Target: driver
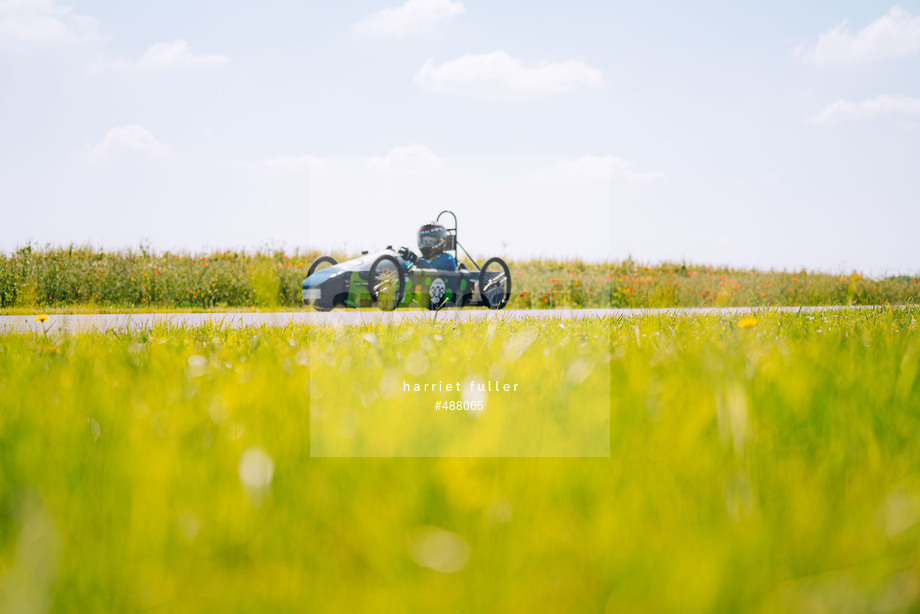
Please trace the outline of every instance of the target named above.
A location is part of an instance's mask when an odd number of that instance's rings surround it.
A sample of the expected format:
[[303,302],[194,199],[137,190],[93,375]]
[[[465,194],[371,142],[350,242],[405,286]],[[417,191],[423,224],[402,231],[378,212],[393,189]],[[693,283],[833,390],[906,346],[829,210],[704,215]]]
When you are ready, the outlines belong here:
[[421,259],[412,251],[402,246],[398,252],[399,256],[404,260],[415,265],[420,268],[428,268],[449,271],[457,271],[457,260],[450,254],[445,251],[448,241],[448,234],[446,228],[436,222],[429,222],[420,227],[418,234],[418,246],[422,255]]

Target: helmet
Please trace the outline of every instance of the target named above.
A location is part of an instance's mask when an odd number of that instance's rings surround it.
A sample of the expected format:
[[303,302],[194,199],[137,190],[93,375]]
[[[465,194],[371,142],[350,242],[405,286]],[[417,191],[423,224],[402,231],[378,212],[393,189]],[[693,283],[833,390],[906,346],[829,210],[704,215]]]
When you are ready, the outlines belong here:
[[435,222],[429,222],[420,227],[418,234],[418,245],[423,257],[427,259],[442,252],[447,238],[447,231],[445,227]]

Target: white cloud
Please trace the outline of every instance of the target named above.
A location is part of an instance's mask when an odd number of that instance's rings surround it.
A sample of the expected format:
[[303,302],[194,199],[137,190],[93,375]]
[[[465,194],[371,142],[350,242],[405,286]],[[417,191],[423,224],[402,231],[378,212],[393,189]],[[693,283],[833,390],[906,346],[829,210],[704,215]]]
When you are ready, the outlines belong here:
[[797,50],[797,54],[815,63],[826,64],[855,63],[907,56],[920,51],[920,16],[914,16],[896,5],[885,15],[879,18],[855,34],[850,31],[845,20],[835,27],[820,35],[813,48],[803,46]]
[[508,101],[530,99],[566,93],[581,87],[600,87],[603,83],[603,73],[579,61],[548,62],[527,66],[521,61],[500,50],[491,53],[478,55],[468,54],[437,66],[430,58],[413,78],[419,85],[432,92],[450,94],[485,101]]
[[173,42],[158,42],[152,45],[137,62],[135,68],[142,70],[153,70],[191,66],[213,66],[225,64],[229,59],[225,56],[218,54],[193,54],[188,42],[180,39]]
[[846,120],[863,119],[890,114],[920,114],[920,98],[914,98],[903,96],[880,95],[872,99],[861,101],[849,101],[841,99],[834,102],[827,106],[817,115],[809,120],[814,123],[833,123]]
[[633,183],[645,183],[665,178],[664,172],[638,171],[634,162],[629,160],[612,156],[584,156],[579,159],[562,163],[539,171],[533,175],[534,179],[552,185],[593,181],[617,179]]
[[435,22],[464,14],[466,10],[462,2],[453,2],[449,0],[408,0],[404,5],[394,8],[387,8],[370,14],[355,25],[355,29],[368,34],[403,35],[428,30]]
[[164,158],[172,155],[172,149],[167,145],[156,138],[149,130],[137,125],[126,125],[109,129],[102,141],[88,148],[87,153],[90,158],[99,160],[112,158],[127,154],[136,155],[152,158]]
[[96,35],[96,20],[88,16],[74,14],[72,8],[58,5],[54,0],[0,0],[0,42],[10,42],[16,44],[46,45],[83,43]]
[[307,155],[299,156],[281,156],[269,159],[262,162],[262,166],[267,169],[280,172],[297,174],[310,172],[323,171],[329,169],[329,164],[324,160]]
[[365,168],[377,171],[406,175],[435,171],[443,167],[443,161],[427,146],[419,144],[412,144],[407,146],[395,147],[384,157],[369,157],[365,162]]

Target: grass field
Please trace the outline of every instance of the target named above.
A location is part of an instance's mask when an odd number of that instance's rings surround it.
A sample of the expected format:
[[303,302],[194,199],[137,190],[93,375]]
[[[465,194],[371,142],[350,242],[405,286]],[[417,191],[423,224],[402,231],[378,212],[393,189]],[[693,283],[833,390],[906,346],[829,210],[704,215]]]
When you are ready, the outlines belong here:
[[[535,322],[374,325],[339,328],[162,329],[128,334],[0,335],[0,612],[122,612],[915,612],[920,606],[920,308],[799,315],[761,312],[755,318],[655,316],[559,323]],[[311,414],[321,403],[310,395],[334,390],[357,415],[387,397],[385,379],[420,377],[419,352],[432,372],[449,373],[453,359],[489,360],[528,389],[534,400],[579,413],[578,384],[593,387],[598,370],[609,373],[609,458],[311,458]],[[384,434],[397,438],[413,427],[395,419]],[[535,437],[523,421],[519,437]],[[486,413],[502,411],[490,397]]]
[[[301,285],[312,262],[321,254],[313,252],[269,252],[157,253],[146,250],[111,252],[82,247],[36,249],[28,246],[13,253],[0,254],[0,313],[30,313],[36,310],[80,312],[145,311],[160,309],[255,309],[264,310],[302,308]],[[855,272],[833,274],[804,271],[761,271],[676,263],[647,264],[627,261],[599,263],[543,259],[509,262],[512,278],[512,293],[508,308],[605,307],[649,307],[920,304],[920,281],[918,275],[869,278]],[[333,254],[341,262],[348,254]]]

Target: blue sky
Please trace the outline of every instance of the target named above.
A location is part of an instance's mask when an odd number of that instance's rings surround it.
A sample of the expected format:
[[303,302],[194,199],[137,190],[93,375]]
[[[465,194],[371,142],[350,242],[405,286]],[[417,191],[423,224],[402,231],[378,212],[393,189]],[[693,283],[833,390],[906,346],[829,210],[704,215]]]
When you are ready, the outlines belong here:
[[329,2],[118,3],[97,1],[0,0],[0,250],[9,251],[26,243],[91,244],[112,249],[147,242],[160,249],[260,248],[372,248],[413,243],[415,228],[445,207],[458,211],[463,244],[478,254],[686,261],[767,268],[857,270],[874,274],[920,272],[920,137],[920,2],[840,2],[831,3],[523,2],[444,0]]

